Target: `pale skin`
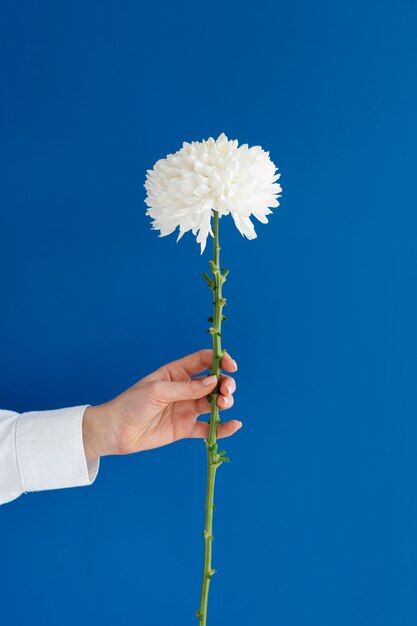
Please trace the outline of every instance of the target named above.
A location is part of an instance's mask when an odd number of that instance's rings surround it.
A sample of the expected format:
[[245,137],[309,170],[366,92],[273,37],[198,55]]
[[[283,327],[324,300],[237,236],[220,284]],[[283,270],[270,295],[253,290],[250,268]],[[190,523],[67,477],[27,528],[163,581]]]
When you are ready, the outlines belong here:
[[[120,454],[128,454],[160,447],[185,438],[207,438],[209,434],[209,423],[196,419],[201,415],[210,413],[211,406],[206,397],[216,388],[217,378],[205,375],[196,377],[212,365],[213,349],[202,349],[164,365],[109,401],[102,404],[86,408],[83,420],[83,440],[86,457],[88,461],[102,456]],[[220,383],[220,393],[217,399],[219,410],[227,410],[233,406],[236,384],[233,377],[221,374],[219,379]],[[238,419],[220,423],[217,429],[217,438],[232,436],[243,425]],[[226,351],[221,362],[221,369],[231,373],[237,371],[237,364]],[[209,384],[203,385],[205,379]]]

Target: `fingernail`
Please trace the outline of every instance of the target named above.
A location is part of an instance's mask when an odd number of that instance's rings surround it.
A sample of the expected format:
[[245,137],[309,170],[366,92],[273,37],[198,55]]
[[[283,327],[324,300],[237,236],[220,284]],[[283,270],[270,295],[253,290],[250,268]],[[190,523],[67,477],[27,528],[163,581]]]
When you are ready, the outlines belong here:
[[231,394],[232,392],[232,386],[233,385],[229,384],[227,385],[226,386],[227,394]]
[[241,421],[238,421],[239,427],[238,425],[239,430],[242,426],[243,425]]
[[216,381],[217,383],[217,376],[215,375],[213,375],[202,379],[202,385],[204,386],[208,386],[213,385]]
[[238,367],[236,361],[232,359],[232,362],[236,370],[238,369]]

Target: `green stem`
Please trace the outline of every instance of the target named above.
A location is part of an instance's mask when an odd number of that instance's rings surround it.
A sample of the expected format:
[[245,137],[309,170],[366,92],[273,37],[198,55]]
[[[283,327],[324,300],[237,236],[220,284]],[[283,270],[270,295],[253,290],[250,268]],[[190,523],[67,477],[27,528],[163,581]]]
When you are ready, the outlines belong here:
[[[224,452],[218,454],[216,441],[217,427],[220,422],[219,411],[217,400],[220,392],[218,383],[214,391],[210,394],[211,410],[209,436],[205,441],[207,450],[207,476],[205,514],[204,545],[204,561],[200,608],[197,614],[200,626],[206,626],[209,587],[211,579],[216,570],[212,568],[213,515],[214,505],[214,491],[216,471],[221,464],[229,459],[223,456]],[[213,359],[211,373],[216,375],[219,381],[221,370],[220,364],[225,351],[221,349],[221,326],[223,317],[222,310],[227,301],[222,297],[222,284],[226,281],[227,269],[222,275],[219,258],[220,249],[219,240],[219,217],[218,212],[214,210],[214,222],[213,226],[214,242],[214,260],[209,262],[213,275],[213,280],[208,279],[207,273],[202,274],[213,292],[214,300],[214,314],[212,320],[212,327],[208,330],[212,334],[213,346]]]

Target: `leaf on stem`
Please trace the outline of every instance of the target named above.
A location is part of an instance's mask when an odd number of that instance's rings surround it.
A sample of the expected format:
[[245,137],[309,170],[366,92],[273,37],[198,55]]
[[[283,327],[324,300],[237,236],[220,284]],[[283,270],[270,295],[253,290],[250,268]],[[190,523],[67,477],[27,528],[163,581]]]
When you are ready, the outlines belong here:
[[219,459],[220,463],[222,462],[230,462],[230,458],[228,456],[224,456],[226,455],[226,451],[225,450],[221,450],[218,454],[218,461]]
[[212,280],[210,278],[206,272],[203,272],[202,275],[210,289],[214,289],[214,284]]
[[214,274],[215,273],[219,270],[217,269],[219,269],[215,262],[213,260],[209,260],[209,264]]

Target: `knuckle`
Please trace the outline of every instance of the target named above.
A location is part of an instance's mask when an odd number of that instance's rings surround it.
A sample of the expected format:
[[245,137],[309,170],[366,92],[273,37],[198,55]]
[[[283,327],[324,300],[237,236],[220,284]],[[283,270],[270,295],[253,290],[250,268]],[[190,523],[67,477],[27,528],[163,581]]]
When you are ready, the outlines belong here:
[[234,403],[234,399],[233,396],[221,396],[221,401],[222,405],[220,408],[224,410],[226,410],[232,407]]
[[212,349],[207,349],[207,348],[199,351],[199,356],[201,365],[205,365],[206,362],[211,359],[213,351]]
[[224,393],[226,397],[231,397],[234,392],[236,391],[236,387],[232,382],[228,381],[222,386],[222,393]]
[[152,381],[147,384],[147,391],[150,397],[154,399],[158,399],[160,389],[159,385],[159,381]]
[[179,380],[181,380],[186,374],[186,372],[183,365],[180,360],[176,360],[171,363],[170,370],[170,380],[174,381]]

